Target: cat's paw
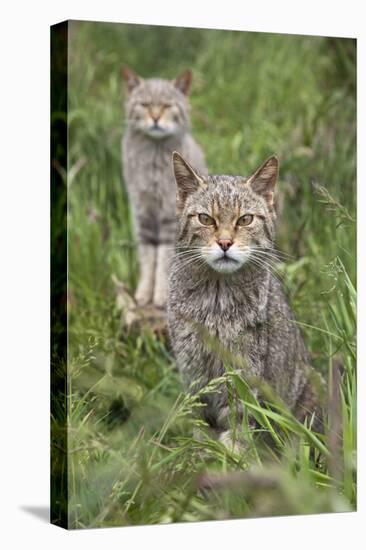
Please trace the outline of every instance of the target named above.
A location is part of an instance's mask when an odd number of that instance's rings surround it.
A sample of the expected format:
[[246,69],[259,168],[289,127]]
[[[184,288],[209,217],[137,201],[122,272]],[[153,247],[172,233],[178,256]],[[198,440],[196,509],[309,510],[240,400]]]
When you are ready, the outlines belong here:
[[138,305],[144,307],[142,306],[146,306],[151,303],[152,299],[152,295],[151,288],[149,288],[145,286],[138,286],[138,287],[135,293],[135,299]]
[[241,454],[245,451],[247,447],[244,440],[237,437],[234,438],[231,430],[227,430],[219,433],[218,440],[231,452],[237,454]]
[[166,307],[167,301],[167,293],[166,286],[163,284],[156,286],[153,299],[153,303],[156,308],[163,309]]

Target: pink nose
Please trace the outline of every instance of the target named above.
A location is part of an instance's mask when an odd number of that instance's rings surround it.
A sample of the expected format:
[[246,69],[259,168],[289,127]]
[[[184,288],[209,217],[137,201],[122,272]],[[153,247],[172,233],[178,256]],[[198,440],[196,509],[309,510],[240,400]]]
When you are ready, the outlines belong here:
[[218,242],[219,245],[223,251],[227,251],[233,243],[232,240],[228,239],[219,239]]

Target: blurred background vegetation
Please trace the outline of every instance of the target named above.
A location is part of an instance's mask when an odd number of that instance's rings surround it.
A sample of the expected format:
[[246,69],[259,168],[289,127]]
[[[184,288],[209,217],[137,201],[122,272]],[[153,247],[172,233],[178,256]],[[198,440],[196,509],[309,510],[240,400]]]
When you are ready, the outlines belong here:
[[[355,277],[356,155],[356,44],[354,40],[316,37],[100,23],[73,22],[69,23],[68,137],[68,219],[69,331],[67,403],[69,527],[74,528],[341,511],[356,509]],[[191,436],[197,402],[184,396],[167,341],[147,330],[129,335],[120,320],[113,274],[133,291],[137,276],[136,254],[126,193],[121,175],[120,142],[124,127],[123,90],[119,67],[126,62],[143,77],[157,76],[172,79],[188,66],[194,72],[191,99],[192,131],[205,152],[210,172],[248,175],[272,152],[280,157],[280,188],[284,201],[278,232],[278,247],[292,257],[279,267],[317,369],[330,379],[330,415],[325,436],[314,435],[308,426],[300,427],[282,411],[271,417],[269,411],[257,411],[262,429],[272,434],[272,451],[254,438],[246,456],[237,456],[206,436],[201,442]],[[55,445],[64,428],[56,410],[53,419]],[[242,399],[257,407],[238,380],[231,380]],[[56,480],[66,456],[60,451],[52,469]]]

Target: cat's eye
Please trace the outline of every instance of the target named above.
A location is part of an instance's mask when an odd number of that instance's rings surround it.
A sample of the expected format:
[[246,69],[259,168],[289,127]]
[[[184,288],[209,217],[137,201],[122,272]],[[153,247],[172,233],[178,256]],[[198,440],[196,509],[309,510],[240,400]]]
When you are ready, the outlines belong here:
[[237,225],[240,226],[247,226],[251,224],[254,218],[254,216],[250,214],[246,214],[242,216],[237,220]]
[[151,104],[147,102],[141,102],[141,106],[145,108],[149,108]]
[[215,225],[215,220],[210,216],[206,214],[202,213],[201,212],[198,216],[198,218],[201,224],[206,226],[210,226]]

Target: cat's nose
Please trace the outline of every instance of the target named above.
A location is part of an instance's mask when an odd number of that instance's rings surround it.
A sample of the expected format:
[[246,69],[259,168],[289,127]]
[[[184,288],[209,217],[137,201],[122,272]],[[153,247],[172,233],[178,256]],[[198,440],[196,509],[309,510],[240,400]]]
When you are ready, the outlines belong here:
[[159,120],[161,116],[161,110],[158,108],[155,107],[150,109],[150,115],[154,122],[156,124]]
[[230,239],[219,239],[218,242],[219,245],[224,252],[225,252],[230,248],[233,243],[234,242]]

